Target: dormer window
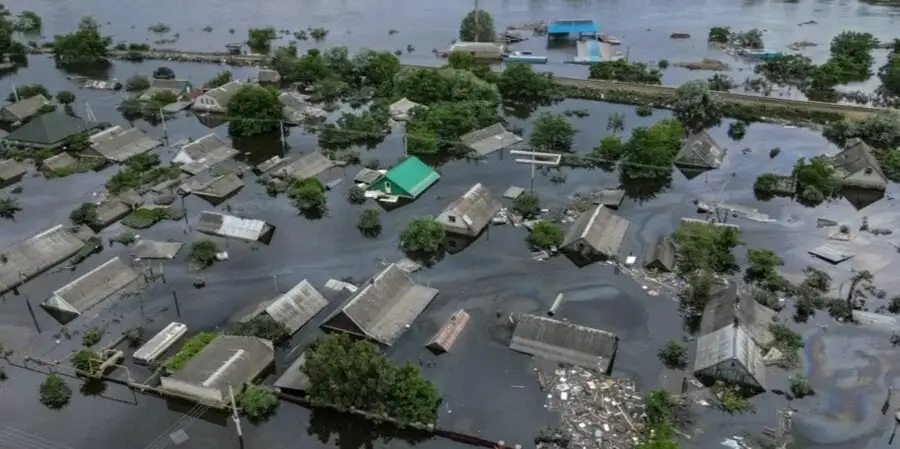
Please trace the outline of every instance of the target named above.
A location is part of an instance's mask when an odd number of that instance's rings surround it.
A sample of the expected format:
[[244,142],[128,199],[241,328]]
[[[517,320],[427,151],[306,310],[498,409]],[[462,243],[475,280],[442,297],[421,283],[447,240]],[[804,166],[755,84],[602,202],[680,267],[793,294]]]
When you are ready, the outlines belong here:
[[871,175],[873,173],[873,169],[871,168],[865,168],[864,173],[867,175]]

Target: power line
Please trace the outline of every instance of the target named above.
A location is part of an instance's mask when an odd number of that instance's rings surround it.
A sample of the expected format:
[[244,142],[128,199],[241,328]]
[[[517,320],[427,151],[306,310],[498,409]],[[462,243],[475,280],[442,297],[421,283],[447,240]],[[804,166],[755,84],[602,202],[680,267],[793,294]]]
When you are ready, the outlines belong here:
[[53,441],[27,432],[23,430],[14,428],[7,426],[0,426],[0,441],[12,442],[19,445],[19,449],[73,449],[70,447]]
[[202,408],[201,404],[197,403],[185,414],[183,415],[174,423],[155,437],[144,449],[150,449],[154,447],[159,445],[161,441],[164,443],[164,438],[168,436],[172,432],[180,425],[197,411]]

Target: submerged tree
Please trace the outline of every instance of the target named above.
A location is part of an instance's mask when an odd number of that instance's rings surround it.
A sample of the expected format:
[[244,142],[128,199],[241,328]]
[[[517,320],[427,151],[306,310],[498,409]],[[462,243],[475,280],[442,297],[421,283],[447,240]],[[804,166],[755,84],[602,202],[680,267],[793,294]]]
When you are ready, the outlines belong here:
[[229,124],[228,128],[230,136],[234,138],[247,137],[274,131],[279,129],[279,124],[283,119],[283,105],[274,89],[257,85],[249,85],[241,88],[228,104]]
[[426,255],[435,255],[440,252],[444,245],[446,234],[444,227],[432,217],[418,217],[410,221],[404,230],[400,233],[400,246],[404,251]]
[[52,49],[54,60],[61,65],[85,65],[108,64],[108,54],[111,41],[111,37],[105,37],[100,34],[100,27],[93,18],[87,16],[82,18],[77,30],[69,34],[55,35]]
[[72,394],[72,390],[58,374],[49,374],[40,387],[40,402],[48,408],[57,410],[66,406],[70,401]]
[[251,384],[244,388],[237,398],[237,406],[246,417],[255,423],[264,420],[274,414],[280,403],[280,401],[275,393],[267,388],[260,386]]
[[7,219],[15,221],[15,215],[22,210],[22,208],[18,200],[14,198],[8,197],[0,198],[0,218]]
[[573,125],[562,115],[544,112],[535,120],[529,143],[534,150],[555,153],[562,153],[571,152],[574,141],[574,137],[577,131]]
[[658,351],[657,355],[666,367],[673,369],[684,369],[687,365],[687,351],[684,345],[674,340],[670,340]]
[[289,189],[288,194],[295,206],[302,215],[310,219],[314,219],[322,217],[327,211],[327,198],[325,194],[326,190],[323,184],[317,178],[306,178],[295,182]]
[[556,225],[550,222],[544,221],[539,221],[533,225],[531,232],[527,236],[526,240],[530,248],[536,250],[550,250],[558,247],[563,243],[564,237],[563,231]]
[[702,80],[693,80],[680,85],[676,91],[673,108],[675,117],[682,122],[689,133],[697,132],[719,125],[724,114],[724,108],[722,100],[710,91],[709,84]]
[[460,25],[459,40],[465,42],[494,42],[497,35],[494,26],[494,22],[492,16],[486,11],[480,9],[471,11],[464,17]]

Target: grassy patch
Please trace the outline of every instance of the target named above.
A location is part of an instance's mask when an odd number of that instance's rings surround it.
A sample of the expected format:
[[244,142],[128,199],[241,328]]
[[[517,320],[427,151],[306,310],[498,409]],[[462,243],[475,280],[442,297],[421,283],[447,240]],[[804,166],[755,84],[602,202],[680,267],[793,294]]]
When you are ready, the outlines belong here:
[[165,219],[176,220],[183,218],[183,212],[167,207],[142,207],[133,211],[122,220],[122,224],[134,229],[146,229]]
[[202,332],[188,339],[177,353],[167,359],[163,364],[164,368],[171,373],[176,371],[182,367],[188,361],[216,338],[219,334],[215,333]]

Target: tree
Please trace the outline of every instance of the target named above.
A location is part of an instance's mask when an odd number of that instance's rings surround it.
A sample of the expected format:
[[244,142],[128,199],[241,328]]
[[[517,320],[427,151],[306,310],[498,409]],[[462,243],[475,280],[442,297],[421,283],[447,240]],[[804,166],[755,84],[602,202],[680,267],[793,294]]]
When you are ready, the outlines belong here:
[[23,11],[18,14],[16,23],[15,24],[15,30],[27,34],[40,34],[42,27],[42,17],[31,11]]
[[[556,97],[558,89],[556,85],[552,74],[535,72],[530,64],[508,64],[498,79],[497,86],[501,96],[505,102],[514,103],[532,103],[541,104],[548,103]],[[453,54],[465,54],[460,51]]]
[[736,141],[739,141],[743,139],[745,135],[747,126],[747,122],[739,120],[730,123],[729,128],[727,133],[729,137]]
[[266,313],[262,313],[250,319],[239,323],[232,333],[234,335],[255,337],[275,342],[279,342],[290,337],[290,330],[283,324],[277,321]]
[[15,215],[22,210],[21,206],[18,200],[14,198],[8,197],[0,198],[0,218],[7,219],[15,221]]
[[154,79],[159,79],[168,80],[175,79],[175,74],[173,70],[168,67],[162,66],[155,69],[152,75]]
[[440,251],[443,247],[446,235],[444,227],[430,216],[415,218],[409,222],[405,229],[400,233],[400,246],[404,251],[426,255],[434,255]]
[[796,399],[800,399],[806,396],[814,395],[814,391],[808,383],[807,379],[802,374],[797,374],[790,377],[790,389],[791,393]]
[[529,193],[524,193],[518,197],[513,201],[512,210],[526,219],[533,218],[539,215],[541,211],[539,198],[535,193],[527,192]]
[[211,266],[217,262],[219,249],[215,242],[209,239],[203,239],[193,243],[190,249],[189,258],[191,262],[200,267],[205,268]]
[[767,249],[749,249],[748,256],[749,265],[746,269],[744,279],[747,282],[754,282],[766,284],[780,284],[782,279],[777,270],[779,266],[784,264],[784,260],[771,250]]
[[450,68],[433,69],[417,68],[402,69],[394,79],[394,85],[392,97],[400,98],[405,97],[412,101],[425,105],[431,106],[440,102],[489,102],[495,105],[499,103],[501,98],[497,86],[482,79],[472,72]]
[[900,53],[896,50],[890,54],[886,62],[879,70],[878,76],[882,84],[882,89],[887,95],[895,97],[900,97]]
[[300,213],[310,219],[322,217],[327,211],[327,199],[325,193],[326,189],[318,179],[314,178],[307,178],[294,182],[288,192],[289,196]]
[[846,299],[846,316],[842,317],[850,321],[854,320],[853,319],[852,311],[855,309],[855,298],[857,294],[857,289],[860,284],[870,284],[874,279],[873,274],[867,270],[863,270],[854,273],[850,280],[851,282]]
[[679,444],[675,441],[672,429],[669,424],[664,424],[653,427],[635,446],[635,449],[679,449]]
[[900,296],[895,296],[890,299],[888,307],[888,311],[893,314],[900,314]]
[[232,81],[232,73],[226,70],[219,73],[208,81],[204,83],[203,87],[206,89],[213,89],[219,87],[228,83]]
[[33,97],[38,95],[42,95],[46,98],[51,99],[47,89],[42,84],[25,84],[23,85],[16,86],[15,91],[9,94],[6,101],[11,103]]
[[498,116],[496,104],[484,101],[461,101],[459,102],[442,102],[430,105],[427,109],[421,108],[414,108],[407,125],[407,148],[410,153],[419,154],[439,153],[449,155],[462,155],[472,150],[458,143],[459,137],[469,132],[487,127],[503,119]]
[[678,272],[683,275],[694,273],[700,270],[709,270],[714,273],[727,274],[735,272],[738,267],[731,250],[742,243],[740,239],[740,231],[734,228],[714,226],[706,223],[683,222],[676,230],[672,236],[677,248],[676,255]]
[[87,16],[82,18],[77,30],[69,34],[56,35],[52,47],[53,57],[58,65],[108,65],[108,49],[111,43],[111,38],[102,36],[100,32],[100,28],[96,21]]
[[247,45],[254,51],[260,53],[268,53],[270,48],[271,41],[277,39],[277,31],[272,27],[267,27],[265,28],[250,28],[248,31],[248,38]]
[[371,237],[377,236],[381,231],[382,228],[380,220],[380,214],[378,210],[369,208],[371,209],[365,209],[360,215],[357,223],[357,227],[363,235]]
[[529,143],[533,149],[546,152],[560,153],[571,152],[574,141],[574,137],[577,131],[566,119],[563,115],[552,114],[548,112],[544,112],[535,120]]
[[72,390],[58,374],[51,374],[46,377],[44,381],[40,386],[40,402],[48,408],[56,410],[63,408],[69,403],[72,395]]
[[657,356],[663,363],[667,367],[671,369],[685,369],[687,365],[687,350],[682,344],[674,340],[670,340],[658,351]]
[[366,111],[359,114],[345,113],[334,123],[325,123],[319,131],[319,144],[323,149],[336,150],[345,149],[355,146],[364,146],[369,149],[373,149],[382,142],[391,131],[389,109],[373,105]]
[[14,33],[21,24],[21,20],[17,22],[12,19],[10,11],[5,8],[5,6],[0,5],[0,54],[6,55],[9,62],[17,66],[26,66],[28,62],[25,46],[21,43],[14,40]]
[[392,52],[363,49],[358,52],[354,57],[352,61],[355,68],[355,72],[363,77],[368,85],[378,88],[380,93],[387,94],[392,91],[394,78],[401,68],[399,59]]
[[64,105],[71,105],[76,99],[76,95],[71,92],[67,90],[64,90],[57,93],[56,97],[58,102]]
[[708,83],[702,80],[691,80],[683,84],[676,90],[675,99],[673,106],[674,116],[683,123],[686,130],[690,132],[698,132],[708,128],[716,126],[721,123],[721,119],[725,113],[722,100],[710,91]]
[[[793,175],[796,181],[797,191],[801,193],[801,199],[806,205],[814,206],[820,203],[826,198],[832,197],[839,190],[839,185],[834,175],[835,171],[830,159],[823,156],[816,156],[808,160],[804,158],[799,159],[793,169]],[[814,198],[810,193],[804,192],[815,192]]]
[[844,31],[833,38],[830,47],[831,57],[828,62],[835,65],[840,78],[839,83],[845,83],[855,81],[864,81],[871,76],[871,67],[874,62],[872,53],[879,41],[869,32]]
[[609,114],[607,121],[607,131],[617,133],[624,130],[624,114],[616,112]]
[[97,205],[93,203],[84,203],[70,213],[70,219],[74,225],[83,225],[91,227],[97,225],[99,220],[97,209]]
[[681,147],[684,134],[684,128],[679,120],[667,119],[655,123],[649,127],[640,127],[633,129],[630,139],[623,145],[622,158],[626,164],[622,168],[625,173],[634,178],[648,178],[659,177],[671,173],[666,167],[671,167]]
[[715,91],[720,91],[727,92],[731,90],[735,85],[733,79],[727,75],[719,74],[717,73],[708,79],[709,89]]
[[353,408],[375,414],[385,415],[404,423],[431,423],[435,421],[439,396],[434,384],[423,378],[417,366],[408,363],[399,367],[392,364],[390,360],[380,355],[376,346],[364,340],[354,340],[345,334],[330,334],[317,338],[306,351],[306,362],[301,369],[309,378],[308,396],[312,401],[333,405],[340,408]]
[[497,35],[494,26],[494,22],[492,16],[486,11],[478,9],[469,12],[463,19],[460,26],[459,36],[459,40],[465,42],[495,42]]
[[526,240],[530,248],[534,250],[550,250],[558,247],[563,243],[564,237],[563,231],[553,223],[545,221],[539,221],[533,225],[531,232],[528,235]]
[[726,44],[730,41],[731,37],[731,31],[729,27],[712,27],[709,32],[708,37],[708,43]]
[[133,75],[126,80],[125,86],[125,90],[129,92],[140,92],[149,89],[150,85],[150,80],[148,77],[141,75]]
[[805,90],[812,74],[816,67],[810,58],[802,55],[784,55],[784,56],[765,61],[755,67],[754,72],[762,76],[769,81],[775,84],[785,86],[792,86]]
[[245,416],[253,422],[258,422],[264,420],[272,415],[278,408],[280,401],[275,393],[267,388],[260,386],[251,384],[246,386],[237,399],[237,405]]
[[599,146],[594,148],[592,152],[592,157],[596,158],[597,162],[606,163],[613,163],[617,161],[622,157],[624,150],[624,144],[619,136],[613,135],[609,135],[601,139]]
[[77,370],[92,375],[102,362],[100,356],[94,352],[87,349],[81,349],[72,356],[71,360],[72,366]]
[[606,61],[590,64],[589,79],[595,79],[645,84],[662,84],[662,71],[640,62],[630,62],[623,59],[612,61]]
[[228,104],[229,128],[229,133],[233,138],[246,137],[266,133],[279,129],[279,124],[283,119],[283,105],[274,89],[257,85],[249,85],[240,89]]
[[327,104],[332,104],[338,102],[350,92],[350,88],[349,84],[334,76],[330,76],[318,80],[313,83],[313,90],[315,97],[317,100]]
[[82,343],[84,347],[91,347],[99,343],[102,339],[104,332],[103,328],[94,327],[86,329],[82,336]]
[[365,189],[358,186],[352,186],[348,192],[348,201],[352,204],[364,204],[366,200]]

